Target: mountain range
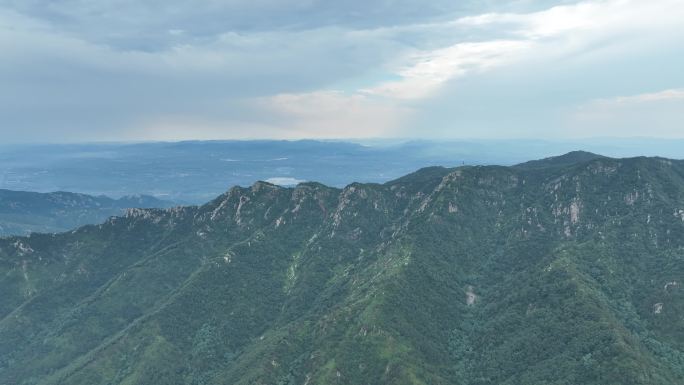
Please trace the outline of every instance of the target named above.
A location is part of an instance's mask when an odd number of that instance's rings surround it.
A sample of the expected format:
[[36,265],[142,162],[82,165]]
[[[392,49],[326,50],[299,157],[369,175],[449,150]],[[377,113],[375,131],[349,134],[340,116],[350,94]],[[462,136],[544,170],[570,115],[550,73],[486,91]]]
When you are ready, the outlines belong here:
[[118,199],[114,199],[104,196],[92,196],[78,193],[64,192],[41,193],[0,189],[0,236],[15,235],[26,235],[32,232],[61,232],[77,228],[86,224],[92,224],[104,222],[109,217],[123,214],[127,208],[164,208],[173,206],[172,202],[164,201],[147,195],[126,196]]
[[99,224],[60,234],[38,234],[0,239],[0,383],[25,385],[172,384],[454,384],[479,385],[490,384],[684,384],[684,161],[661,158],[611,158],[575,151],[562,156],[511,166],[429,167],[385,183],[353,183],[341,189],[309,181],[290,188],[259,181],[249,187],[235,187],[204,205],[158,209],[133,209]]
[[635,139],[606,138],[581,141],[505,140],[417,141],[397,140],[381,140],[358,142],[303,140],[293,141],[262,140],[246,141],[201,141],[122,143],[39,144],[10,145],[0,143],[0,188],[36,192],[71,191],[97,196],[104,195],[115,197],[137,194],[145,194],[184,204],[204,204],[234,185],[250,185],[259,180],[281,185],[293,186],[302,181],[316,181],[339,189],[353,182],[370,183],[384,183],[421,168],[430,166],[491,165],[511,165],[535,158],[542,158],[580,148],[618,157],[648,154],[666,155],[675,158],[684,158],[684,140],[639,138]]

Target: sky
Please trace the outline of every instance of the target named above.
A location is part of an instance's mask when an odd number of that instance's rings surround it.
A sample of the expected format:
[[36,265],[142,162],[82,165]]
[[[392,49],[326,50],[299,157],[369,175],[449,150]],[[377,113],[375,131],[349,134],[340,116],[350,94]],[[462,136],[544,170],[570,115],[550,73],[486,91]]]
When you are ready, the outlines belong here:
[[641,137],[684,138],[684,0],[479,0],[326,0],[99,0],[0,0],[0,134],[4,143],[41,142],[180,140],[197,139],[404,138],[441,139]]

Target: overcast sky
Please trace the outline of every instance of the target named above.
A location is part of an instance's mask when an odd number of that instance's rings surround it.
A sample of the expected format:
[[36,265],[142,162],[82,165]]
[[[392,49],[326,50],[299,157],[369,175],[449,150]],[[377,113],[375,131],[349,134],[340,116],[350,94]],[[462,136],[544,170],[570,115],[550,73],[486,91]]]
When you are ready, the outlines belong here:
[[29,142],[281,138],[539,138],[550,139],[621,136],[684,137],[684,0],[591,0],[587,1],[519,0],[345,0],[153,0],[0,0],[0,133],[3,142]]

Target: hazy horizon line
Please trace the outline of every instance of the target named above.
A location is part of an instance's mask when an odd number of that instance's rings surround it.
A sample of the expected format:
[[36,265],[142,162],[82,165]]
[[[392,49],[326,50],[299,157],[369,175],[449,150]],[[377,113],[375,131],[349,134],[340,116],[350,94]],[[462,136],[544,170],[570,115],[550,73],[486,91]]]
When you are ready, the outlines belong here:
[[291,138],[256,138],[252,139],[238,138],[194,139],[162,140],[113,140],[59,141],[26,141],[1,143],[0,147],[25,146],[98,145],[125,145],[148,144],[181,143],[218,143],[223,142],[227,143],[266,142],[282,142],[287,143],[308,142],[331,143],[350,143],[359,144],[381,142],[398,144],[416,142],[434,143],[469,142],[536,142],[559,143],[569,143],[591,141],[604,141],[608,140],[625,141],[647,140],[658,141],[684,141],[684,137],[645,136],[603,136],[572,138],[526,138],[514,137],[488,138],[466,137],[439,138],[402,137],[346,138],[319,138],[313,137]]

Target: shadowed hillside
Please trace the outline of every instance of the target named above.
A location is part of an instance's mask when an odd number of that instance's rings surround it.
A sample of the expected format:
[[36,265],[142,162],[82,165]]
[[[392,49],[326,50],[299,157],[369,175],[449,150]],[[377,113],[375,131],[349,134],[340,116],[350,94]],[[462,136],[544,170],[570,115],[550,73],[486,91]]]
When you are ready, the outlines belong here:
[[13,235],[26,235],[32,232],[60,232],[70,230],[88,224],[101,223],[111,216],[122,215],[127,208],[162,208],[171,207],[172,203],[144,195],[130,196],[114,199],[104,196],[95,196],[66,192],[41,193],[33,192],[4,190],[0,188],[0,236]]

